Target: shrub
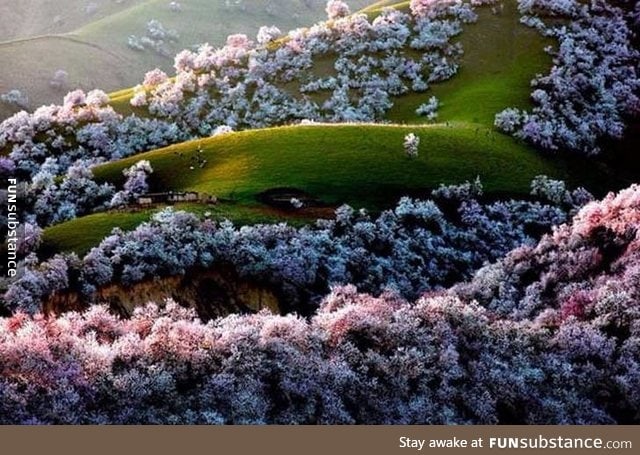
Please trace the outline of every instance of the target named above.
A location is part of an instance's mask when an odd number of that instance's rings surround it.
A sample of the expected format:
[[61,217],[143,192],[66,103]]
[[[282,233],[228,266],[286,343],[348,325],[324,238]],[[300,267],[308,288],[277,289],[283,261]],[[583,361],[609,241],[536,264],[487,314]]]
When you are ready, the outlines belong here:
[[404,139],[404,150],[406,155],[411,158],[415,158],[418,157],[419,152],[420,138],[413,133],[409,133],[411,134],[406,135]]
[[110,203],[110,207],[118,207],[127,205],[134,202],[139,197],[147,193],[149,189],[148,181],[148,176],[154,172],[148,160],[141,160],[129,168],[123,171],[123,175],[127,178],[122,190],[114,195]]
[[68,86],[68,82],[69,74],[65,71],[60,69],[55,72],[53,77],[49,83],[51,87],[57,90],[62,90]]
[[[468,277],[487,261],[494,260],[518,246],[529,244],[553,226],[564,222],[575,207],[567,207],[567,201],[581,202],[584,198],[567,196],[560,207],[540,202],[511,201],[483,204],[478,201],[482,186],[476,182],[460,187],[446,187],[434,192],[434,201],[419,201],[404,197],[394,210],[385,211],[376,220],[345,205],[337,210],[335,220],[319,220],[315,226],[296,229],[286,225],[261,225],[236,228],[228,221],[218,224],[209,220],[201,221],[194,215],[170,210],[158,213],[152,220],[127,233],[116,230],[82,260],[84,264],[103,264],[110,272],[100,272],[99,277],[110,277],[107,283],[79,269],[73,273],[80,276],[72,291],[91,290],[84,298],[91,302],[96,288],[113,283],[128,286],[148,279],[185,274],[194,267],[213,268],[220,264],[232,266],[239,276],[274,289],[287,309],[307,313],[313,309],[315,301],[336,284],[354,284],[364,291],[377,294],[388,288],[394,289],[406,298],[415,299],[423,293],[444,288]],[[23,308],[22,299],[30,292],[29,284],[18,280],[6,300],[12,308]],[[35,296],[26,301],[31,302],[47,295],[39,287]],[[44,265],[36,265],[33,272],[36,276]]]
[[350,9],[346,3],[340,0],[330,0],[327,2],[326,11],[329,19],[333,20],[349,16],[351,14]]
[[[640,53],[632,44],[633,32],[629,29],[624,11],[605,2],[593,2],[586,4],[573,0],[558,1],[536,0],[521,0],[519,9],[524,13],[523,22],[538,29],[546,36],[554,37],[558,42],[558,48],[549,48],[554,64],[549,74],[536,78],[532,83],[535,89],[531,95],[535,105],[531,112],[521,113],[514,109],[508,109],[496,117],[496,126],[544,149],[553,151],[566,150],[587,154],[598,154],[602,139],[622,139],[625,128],[625,117],[638,115],[640,111],[640,100],[638,96],[640,85],[636,63],[640,57]],[[544,23],[545,16],[570,18],[569,24],[554,22],[552,26]]]

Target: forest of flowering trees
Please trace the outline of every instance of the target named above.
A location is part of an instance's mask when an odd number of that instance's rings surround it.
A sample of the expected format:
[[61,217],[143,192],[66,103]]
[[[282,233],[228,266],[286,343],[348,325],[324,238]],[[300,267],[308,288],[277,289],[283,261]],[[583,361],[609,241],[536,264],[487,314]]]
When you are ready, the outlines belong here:
[[[410,109],[425,122],[437,122],[441,101],[429,92],[431,86],[456,76],[464,50],[457,37],[478,18],[477,8],[497,4],[498,0],[410,0],[404,9],[383,8],[379,15],[354,13],[344,1],[329,0],[326,7],[327,21],[286,33],[273,26],[261,27],[255,38],[232,34],[221,49],[205,44],[175,56],[175,75],[154,68],[133,91],[129,115],[117,112],[104,91],[70,91],[61,104],[20,112],[0,124],[0,177],[20,179],[22,237],[18,245],[23,272],[0,298],[0,424],[640,424],[640,185],[634,185],[596,200],[586,189],[541,175],[533,180],[529,197],[485,196],[481,179],[457,185],[442,185],[425,198],[402,197],[395,207],[375,214],[343,204],[332,217],[302,227],[283,223],[240,225],[166,207],[130,231],[117,228],[82,256],[63,252],[45,257],[41,249],[45,229],[92,213],[125,210],[150,191],[151,164],[144,156],[122,171],[122,186],[95,180],[94,166],[191,140],[276,125],[352,122],[383,122],[399,96],[420,94],[423,98]],[[630,119],[640,114],[640,53],[633,42],[640,23],[640,9],[600,0],[517,0],[522,23],[550,39],[551,71],[532,80],[531,109],[509,107],[495,115],[495,127],[544,152],[599,154],[607,140],[623,138]],[[107,288],[159,283],[163,279],[230,268],[238,278],[270,290],[278,300],[280,313],[233,314],[213,319],[170,298],[131,308],[130,315],[117,314],[100,292]],[[178,35],[152,20],[144,37],[129,37],[128,46],[162,52]],[[396,146],[410,166],[429,153],[433,145],[410,132]],[[8,191],[1,189],[0,224],[7,225]],[[75,312],[46,304],[73,295]],[[51,83],[62,89],[67,83],[67,73],[59,69]],[[21,93],[7,92],[0,101],[21,104]],[[307,207],[294,196],[288,201],[294,215]],[[168,12],[181,14],[182,4],[171,1]]]
[[469,283],[407,301],[391,290],[377,297],[360,293],[352,286],[334,288],[312,317],[280,316],[265,312],[253,315],[236,315],[205,323],[192,312],[170,302],[138,308],[130,319],[117,318],[101,305],[82,313],[70,313],[53,318],[19,312],[0,321],[0,417],[4,423],[215,423],[255,424],[272,423],[428,423],[432,424],[503,423],[591,424],[638,423],[640,400],[640,285],[640,187],[634,186],[600,202],[589,203],[569,222],[543,238],[539,244],[517,248],[496,264],[480,271]]
[[[327,2],[328,21],[284,34],[275,27],[261,27],[255,42],[245,35],[230,35],[225,46],[217,49],[205,44],[196,51],[184,50],[175,57],[175,77],[170,77],[159,69],[151,70],[137,88],[130,103],[145,114],[120,115],[109,104],[109,97],[101,90],[69,92],[61,106],[43,106],[32,113],[20,112],[0,124],[1,175],[16,175],[23,181],[30,181],[30,201],[22,220],[45,227],[94,211],[102,210],[117,189],[100,187],[90,199],[71,195],[58,181],[74,166],[73,175],[83,174],[84,184],[91,185],[90,166],[192,139],[211,136],[228,131],[308,121],[352,122],[383,121],[395,98],[412,92],[425,93],[431,85],[455,76],[463,49],[454,38],[462,33],[464,25],[477,21],[475,9],[493,0],[412,0],[408,13],[388,7],[372,20],[366,14],[351,14],[347,5],[340,1]],[[551,46],[555,64],[550,73],[533,80],[535,108],[530,113],[510,108],[496,115],[496,127],[545,149],[597,153],[601,139],[622,137],[626,117],[640,113],[638,67],[634,63],[640,55],[629,43],[635,16],[600,0],[585,4],[572,0],[520,0],[522,21],[559,41],[559,48]],[[434,122],[438,117],[439,100],[431,95],[415,112]],[[315,73],[315,62],[331,55],[334,70],[325,76]],[[543,17],[571,17],[570,25],[545,25]],[[160,35],[161,25],[152,24],[153,35]]]
[[[90,166],[195,138],[213,136],[227,131],[307,121],[355,122],[378,120],[393,106],[392,97],[415,91],[425,92],[431,84],[454,76],[462,49],[450,39],[462,32],[462,24],[475,21],[477,17],[470,3],[462,1],[433,5],[431,14],[419,12],[411,15],[388,7],[372,21],[364,14],[349,15],[349,8],[340,1],[326,5],[330,21],[283,35],[276,27],[262,27],[255,43],[244,35],[230,35],[224,48],[215,49],[205,43],[196,52],[185,50],[175,57],[176,76],[171,78],[159,69],[150,71],[136,90],[130,104],[145,111],[145,115],[122,116],[110,106],[108,96],[100,90],[69,92],[61,106],[43,106],[30,113],[22,111],[0,124],[0,151],[4,151],[0,171],[7,176],[16,176],[27,182],[29,201],[22,214],[23,221],[43,228],[107,207],[116,190],[92,183]],[[319,77],[312,72],[314,61],[329,54],[335,57],[334,75]],[[74,189],[89,185],[96,189],[89,198],[68,191],[58,181],[73,179],[80,174],[83,182],[73,182]],[[432,99],[424,113],[435,120],[437,106]],[[408,56],[407,49],[420,51],[421,60]],[[298,87],[293,93],[281,87],[292,83]],[[312,101],[311,95],[321,96],[323,103]],[[276,39],[283,39],[282,46],[271,46]]]
[[[241,277],[264,283],[277,290],[289,310],[308,313],[312,304],[335,284],[353,284],[366,291],[377,293],[385,289],[394,289],[404,297],[415,298],[427,291],[441,289],[465,278],[487,261],[492,261],[516,247],[532,242],[543,233],[566,221],[571,213],[591,199],[591,195],[582,189],[570,192],[559,182],[540,177],[532,183],[533,191],[541,196],[541,201],[509,201],[484,204],[478,201],[482,188],[480,182],[453,187],[442,187],[433,193],[435,201],[419,201],[404,197],[395,209],[383,213],[376,220],[345,205],[337,210],[335,220],[319,220],[316,226],[298,229],[284,224],[235,227],[229,222],[200,221],[194,214],[165,210],[132,232],[115,231],[81,260],[75,256],[57,256],[41,264],[31,256],[24,275],[4,296],[9,309],[33,313],[40,310],[43,298],[59,291],[81,291],[90,304],[96,289],[114,283],[130,285],[157,277],[184,274],[197,267],[208,269],[230,263]],[[142,162],[125,172],[130,176],[125,188],[147,170],[148,163]]]
[[[597,154],[601,151],[600,144],[603,138],[622,139],[627,119],[640,113],[640,76],[638,64],[640,52],[632,43],[634,16],[604,1],[582,2],[574,0],[519,0],[519,6],[523,15],[522,22],[557,40],[560,46],[548,48],[554,59],[554,66],[549,74],[537,77],[532,83],[534,90],[532,94],[535,106],[531,112],[521,112],[517,109],[509,108],[496,116],[496,126],[506,132],[512,133],[544,149],[552,151],[564,150],[575,151],[586,154]],[[550,25],[545,24],[544,18],[555,19]],[[570,19],[570,22],[557,21],[558,17]]]

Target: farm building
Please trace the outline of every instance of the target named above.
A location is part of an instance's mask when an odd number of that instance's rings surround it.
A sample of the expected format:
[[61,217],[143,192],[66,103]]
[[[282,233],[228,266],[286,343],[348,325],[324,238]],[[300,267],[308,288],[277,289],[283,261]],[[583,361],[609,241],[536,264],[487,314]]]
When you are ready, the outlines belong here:
[[217,197],[206,194],[200,194],[196,192],[164,192],[162,193],[151,193],[140,196],[137,200],[137,204],[141,206],[146,206],[158,204],[169,204],[193,202],[194,203],[200,203],[217,204]]

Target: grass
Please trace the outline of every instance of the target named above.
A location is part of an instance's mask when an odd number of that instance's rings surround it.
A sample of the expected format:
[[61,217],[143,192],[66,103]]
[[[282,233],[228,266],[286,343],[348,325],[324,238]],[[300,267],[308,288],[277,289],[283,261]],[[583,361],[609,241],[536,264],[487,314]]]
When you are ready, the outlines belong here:
[[[46,229],[43,238],[43,243],[39,252],[41,258],[50,257],[59,252],[75,252],[81,257],[106,237],[117,227],[125,231],[133,230],[142,223],[151,219],[152,215],[168,206],[161,206],[151,209],[136,211],[127,211],[98,213],[75,219]],[[251,206],[228,203],[212,206],[185,203],[172,206],[173,210],[182,210],[193,213],[201,218],[208,218],[220,221],[232,218],[237,225],[251,225],[261,223],[274,223],[282,221],[284,213],[277,210],[258,206]],[[307,224],[318,217],[303,213],[289,219],[289,224],[296,226]]]
[[[156,67],[172,72],[173,59],[161,56],[152,51],[138,52],[127,47],[127,38],[131,35],[144,36],[148,20],[157,19],[167,28],[178,30],[180,41],[171,45],[169,51],[173,54],[202,42],[208,42],[215,46],[222,45],[230,33],[245,33],[254,38],[261,25],[276,25],[285,31],[325,19],[324,5],[320,2],[309,3],[305,0],[278,0],[279,8],[268,9],[269,2],[262,0],[243,0],[242,5],[232,4],[226,8],[224,0],[191,0],[182,3],[183,11],[179,13],[169,11],[169,0],[129,0],[123,3],[99,2],[98,10],[93,16],[83,12],[89,1],[67,0],[49,5],[28,6],[29,2],[13,2],[11,7],[3,8],[0,4],[0,13],[7,9],[8,14],[0,14],[0,61],[12,63],[0,67],[0,93],[16,88],[28,93],[31,107],[53,103],[60,103],[65,92],[52,89],[48,84],[57,69],[63,69],[69,73],[69,88],[116,90],[121,87],[131,87],[141,82],[146,72]],[[0,119],[12,114],[17,110],[0,103]],[[123,108],[123,113],[131,112],[126,98],[122,103],[115,101],[114,105]],[[353,0],[349,3],[355,8],[369,4],[368,0]],[[56,26],[52,18],[59,14],[64,21]]]
[[553,42],[543,37],[536,31],[519,23],[519,15],[515,1],[505,1],[503,13],[493,14],[489,8],[478,8],[479,19],[477,23],[465,25],[463,33],[457,38],[464,48],[464,54],[461,60],[459,73],[452,79],[433,85],[429,91],[423,94],[412,94],[398,99],[388,116],[391,121],[414,123],[423,121],[415,113],[416,109],[430,97],[435,96],[440,100],[439,121],[457,121],[481,123],[490,127],[493,123],[495,114],[508,107],[531,108],[530,93],[530,81],[536,74],[546,72],[551,65],[551,57],[544,52],[544,47]]
[[[479,23],[467,25],[459,38],[465,50],[460,73],[451,80],[433,86],[427,93],[410,95],[398,98],[388,117],[397,125],[326,125],[283,127],[249,131],[189,142],[150,152],[95,168],[98,180],[122,184],[122,170],[142,159],[149,159],[155,171],[151,179],[153,190],[195,191],[216,195],[226,202],[216,207],[215,217],[232,219],[242,224],[285,219],[294,222],[305,222],[304,216],[292,217],[292,213],[280,213],[260,203],[258,197],[262,192],[276,188],[293,188],[307,192],[331,208],[343,203],[376,211],[390,207],[403,195],[423,196],[440,184],[454,184],[480,177],[489,196],[527,196],[531,179],[542,174],[566,180],[572,185],[582,184],[596,190],[605,178],[602,170],[583,162],[542,156],[527,146],[494,131],[492,126],[495,113],[509,106],[528,107],[531,79],[551,64],[543,49],[548,43],[534,31],[519,24],[515,2],[508,2],[502,15],[493,15],[488,8],[481,8]],[[427,124],[415,114],[415,109],[433,94],[441,100],[440,124]],[[412,160],[403,154],[402,145],[404,135],[414,131],[421,139],[420,156]],[[364,11],[373,16],[383,7],[392,4],[406,8],[408,3],[387,0],[373,4]],[[123,90],[112,95],[112,103],[125,109],[132,91]],[[80,232],[83,226],[76,221],[52,229]],[[73,245],[54,233],[59,248],[74,249]],[[93,243],[100,240],[103,230],[98,229],[95,235],[87,225]],[[328,62],[321,62],[314,71],[322,71]],[[198,157],[208,162],[201,169],[197,163]],[[114,218],[110,226],[121,226],[121,220]],[[127,219],[128,226],[134,226],[137,220]],[[198,207],[186,208],[198,212]]]
[[[223,201],[217,206],[186,204],[175,207],[201,215],[208,211],[213,219],[230,219],[240,225],[287,220],[294,224],[305,224],[330,212],[331,208],[346,203],[358,208],[363,207],[375,212],[392,207],[402,195],[424,196],[441,183],[453,184],[481,177],[488,197],[528,196],[530,182],[537,175],[543,174],[566,180],[573,185],[602,182],[602,173],[589,164],[544,157],[527,147],[480,125],[462,123],[449,125],[396,126],[388,125],[324,125],[285,127],[246,131],[177,145],[101,166],[94,170],[97,179],[121,185],[122,170],[141,159],[149,159],[154,169],[150,182],[154,191],[196,191],[218,196]],[[45,250],[85,252],[111,232],[112,228],[132,229],[150,217],[153,210],[132,213],[103,213],[81,218],[45,230]],[[327,205],[327,210],[319,216],[314,212],[299,213],[279,210],[261,203],[258,195],[273,188],[292,188],[307,192]],[[402,152],[402,140],[410,132],[416,133],[421,139],[420,155],[411,160]],[[194,164],[196,157],[208,160],[203,169]]]
[[[97,180],[122,184],[122,170],[142,159],[150,160],[154,171],[151,181],[155,190],[187,190],[208,193],[243,203],[255,203],[257,194],[276,187],[290,187],[306,191],[329,204],[349,203],[374,209],[389,206],[401,192],[423,190],[435,187],[442,183],[455,183],[481,176],[489,192],[520,194],[528,192],[530,180],[541,173],[567,178],[569,172],[509,138],[474,124],[439,125],[423,126],[341,125],[293,126],[247,131],[180,144],[95,168]],[[404,155],[402,145],[404,135],[416,131],[422,143],[420,156],[413,160]],[[208,161],[202,169],[195,163],[198,155]]]
[[111,212],[94,214],[75,219],[70,222],[60,224],[46,229],[43,238],[43,244],[41,248],[41,255],[47,256],[55,252],[63,251],[68,252],[72,251],[82,255],[110,234],[115,227],[119,227],[124,230],[131,230],[151,217],[151,210],[134,213],[123,212],[119,213]]

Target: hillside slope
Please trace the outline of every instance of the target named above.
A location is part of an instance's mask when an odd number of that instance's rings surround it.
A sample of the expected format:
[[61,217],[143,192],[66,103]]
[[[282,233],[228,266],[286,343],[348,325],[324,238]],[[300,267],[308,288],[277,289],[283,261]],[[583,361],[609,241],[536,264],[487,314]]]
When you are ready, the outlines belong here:
[[[452,184],[481,177],[488,192],[528,194],[530,179],[542,173],[564,178],[570,176],[553,162],[520,145],[514,145],[510,138],[480,130],[476,125],[464,124],[417,126],[321,124],[308,126],[297,126],[245,131],[181,144],[97,167],[94,172],[98,180],[122,183],[122,170],[141,160],[149,160],[155,171],[151,179],[156,190],[189,190],[205,192],[246,202],[255,201],[255,195],[275,187],[293,187],[309,192],[328,204],[347,203],[375,208],[392,203],[401,193],[437,187],[441,183]],[[413,160],[405,155],[402,146],[404,136],[414,131],[421,139],[420,155]],[[194,165],[194,157],[208,161],[202,168]]]
[[21,39],[50,34],[67,33],[95,21],[149,0],[60,0],[56,1],[46,0],[22,0],[18,1],[0,1],[0,42],[17,39]]
[[[93,87],[110,86],[129,83],[131,79],[129,68],[135,60],[113,52],[103,47],[66,35],[51,35],[18,40],[0,43],[0,61],[11,61],[12,65],[3,65],[0,71],[0,94],[17,88],[28,96],[30,106],[59,102],[67,90],[58,90],[50,87],[50,81],[57,70],[63,68],[69,73],[69,86]],[[18,110],[19,109],[0,102],[0,118]]]
[[[467,25],[458,42],[462,44],[464,51],[460,65],[460,71],[454,78],[432,86],[429,93],[440,99],[439,121],[460,121],[481,123],[489,127],[493,125],[495,114],[508,107],[526,108],[530,106],[530,82],[534,75],[547,72],[551,65],[551,58],[544,50],[545,46],[552,45],[552,41],[544,38],[536,31],[520,23],[516,0],[508,0],[503,3],[504,7],[494,12],[488,7],[476,9],[480,19],[476,23]],[[424,97],[410,96],[399,101],[388,115],[392,121],[408,122],[422,121],[415,114],[415,109],[424,101]]]
[[[423,195],[441,183],[452,184],[481,177],[489,196],[508,195],[527,196],[532,178],[542,174],[566,180],[573,186],[585,186],[596,194],[611,188],[611,176],[592,163],[541,156],[529,147],[493,130],[494,113],[510,106],[528,107],[530,100],[530,79],[550,66],[550,58],[542,49],[550,43],[535,31],[521,24],[515,2],[507,2],[502,10],[479,9],[479,22],[467,25],[457,40],[465,51],[460,61],[460,72],[452,79],[435,84],[425,93],[413,93],[394,98],[394,106],[386,117],[393,122],[415,124],[411,126],[376,125],[319,125],[261,129],[188,142],[98,167],[95,171],[98,180],[122,185],[122,171],[142,159],[148,159],[155,171],[151,182],[153,191],[193,191],[215,195],[224,202],[214,210],[214,215],[242,222],[270,221],[276,218],[292,220],[314,218],[318,212],[293,211],[290,206],[275,213],[273,204],[265,203],[264,193],[282,191],[308,199],[313,207],[325,207],[328,211],[344,203],[376,211],[390,207],[404,194]],[[72,234],[86,231],[87,219],[75,220],[48,230],[47,240],[58,249],[86,249],[99,240],[109,228],[108,217],[93,215],[101,228],[79,245]],[[439,122],[425,125],[425,118],[417,115],[414,109],[434,94],[440,99]],[[402,151],[403,136],[415,131],[421,140],[419,157],[412,161]],[[322,55],[314,61],[310,71],[315,78],[325,76],[333,70],[331,56]],[[149,213],[118,214],[111,225],[129,228]],[[112,95],[112,104],[126,112],[131,91],[124,90]],[[393,3],[406,10],[407,3],[379,2],[364,11],[374,17],[381,6]],[[204,212],[200,207],[188,207],[191,211]]]
[[[396,98],[394,104],[387,117],[390,121],[400,123],[425,123],[425,117],[418,116],[415,111],[430,96],[436,96],[440,100],[439,121],[458,121],[480,123],[489,127],[493,125],[495,114],[508,107],[530,108],[530,81],[536,74],[545,72],[551,65],[551,58],[544,50],[552,41],[543,37],[535,30],[520,23],[520,17],[515,0],[505,0],[503,9],[495,10],[487,7],[477,8],[478,22],[464,25],[464,32],[453,40],[462,46],[464,53],[460,60],[460,71],[454,78],[433,85],[427,93],[412,93]],[[112,105],[119,111],[125,113],[133,112],[129,103],[133,95],[133,89],[123,89],[110,94]],[[389,6],[406,12],[409,3],[395,0],[382,0],[361,10],[371,17],[377,16],[383,8]],[[316,60],[312,73],[319,77],[326,76],[333,71],[333,61],[324,58]]]
[[[595,169],[541,156],[526,146],[514,143],[512,139],[483,128],[478,124],[459,124],[414,126],[372,125],[321,125],[284,127],[240,132],[181,144],[94,168],[96,179],[122,185],[122,170],[143,159],[149,160],[154,170],[150,182],[153,191],[195,191],[220,197],[219,205],[182,205],[178,208],[202,215],[208,211],[216,219],[231,219],[240,224],[249,224],[287,219],[295,224],[331,216],[338,205],[345,203],[375,211],[392,207],[404,194],[422,198],[441,184],[455,184],[480,177],[488,197],[509,196],[528,197],[532,178],[544,174],[569,181],[573,185],[596,184],[603,176]],[[45,230],[45,247],[48,252],[67,251],[86,252],[117,226],[129,231],[163,205],[151,210],[97,214],[64,223]],[[416,159],[407,158],[402,149],[403,137],[412,131],[421,138],[420,154]],[[309,205],[301,210],[294,210],[286,198],[295,196]],[[275,204],[263,197],[270,192],[283,195],[284,199]]]
[[[138,84],[149,69],[159,67],[169,71],[174,63],[171,57],[180,50],[206,41],[215,46],[221,45],[230,33],[245,33],[254,36],[261,25],[275,25],[285,30],[315,22],[325,17],[325,0],[281,0],[266,2],[259,0],[245,0],[230,2],[223,0],[192,0],[182,3],[182,11],[174,12],[169,9],[169,1],[161,0],[129,1],[120,3],[111,1],[95,2],[98,6],[94,14],[87,14],[84,9],[88,2],[63,3],[61,12],[55,14],[49,3],[32,0],[12,11],[13,21],[5,20],[18,25],[15,32],[6,32],[0,40],[0,61],[13,63],[0,69],[0,94],[12,89],[19,89],[28,96],[31,108],[44,104],[59,103],[66,91],[77,87],[86,90],[97,88],[107,91]],[[148,22],[153,19],[159,20],[166,29],[176,30],[180,36],[178,42],[166,44],[167,57],[150,50],[137,51],[128,47],[127,40],[130,35],[144,36]],[[62,90],[51,89],[49,82],[59,68],[69,73],[68,85]],[[5,118],[17,110],[0,102],[0,119]],[[351,4],[356,9],[369,3],[369,0],[352,0]],[[57,14],[66,19],[59,25],[48,25]],[[56,34],[62,34],[69,40],[64,40]]]

